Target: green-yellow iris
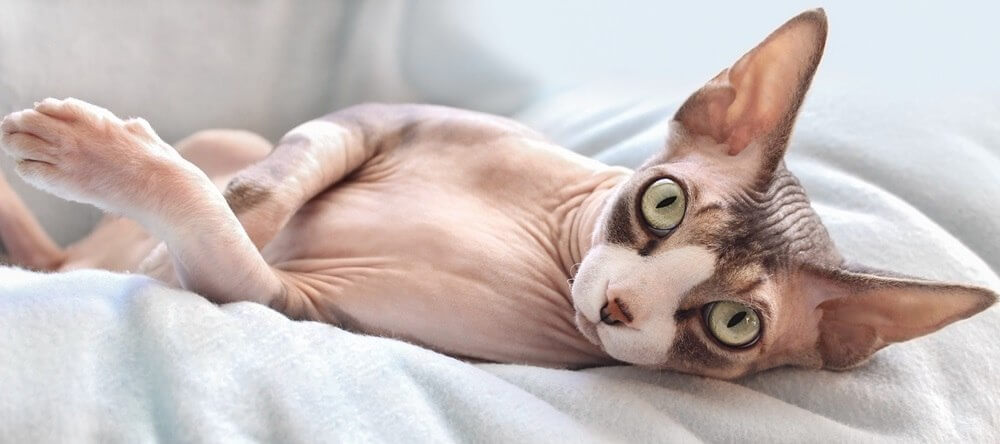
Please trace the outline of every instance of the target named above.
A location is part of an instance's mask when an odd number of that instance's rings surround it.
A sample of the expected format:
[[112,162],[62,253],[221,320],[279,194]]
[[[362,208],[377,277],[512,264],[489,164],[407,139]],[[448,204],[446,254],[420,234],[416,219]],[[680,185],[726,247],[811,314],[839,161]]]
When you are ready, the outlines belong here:
[[749,345],[757,339],[761,329],[759,317],[753,309],[743,304],[730,301],[720,301],[712,304],[709,308],[706,319],[709,330],[716,339],[727,346],[738,347]]
[[642,213],[648,225],[656,231],[665,232],[674,228],[680,223],[684,216],[686,209],[686,199],[682,188],[672,180],[664,178],[652,183],[646,190],[642,197],[641,204]]

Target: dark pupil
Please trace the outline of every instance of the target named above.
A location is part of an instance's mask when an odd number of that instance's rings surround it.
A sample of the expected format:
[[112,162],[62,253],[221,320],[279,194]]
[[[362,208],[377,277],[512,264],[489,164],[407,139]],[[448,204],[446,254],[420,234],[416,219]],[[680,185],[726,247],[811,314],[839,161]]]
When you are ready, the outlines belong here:
[[731,317],[727,324],[727,328],[731,328],[735,326],[745,319],[747,315],[746,311],[741,311]]
[[668,206],[672,204],[676,201],[677,197],[678,196],[672,196],[667,198],[666,198],[659,202],[656,206],[657,209],[662,208]]

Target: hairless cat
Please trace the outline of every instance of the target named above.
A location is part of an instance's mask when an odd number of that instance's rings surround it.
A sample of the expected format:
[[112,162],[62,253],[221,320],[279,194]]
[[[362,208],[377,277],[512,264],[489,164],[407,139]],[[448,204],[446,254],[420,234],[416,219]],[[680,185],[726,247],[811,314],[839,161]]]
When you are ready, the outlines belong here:
[[822,10],[811,10],[793,18],[693,94],[670,121],[665,148],[634,171],[608,166],[560,148],[530,129],[504,118],[436,106],[367,104],[346,109],[295,127],[274,147],[250,133],[217,130],[199,133],[172,146],[162,141],[144,119],[121,119],[105,109],[74,99],[45,99],[29,109],[8,115],[2,122],[2,146],[26,181],[57,196],[97,206],[110,213],[89,236],[64,250],[52,243],[10,189],[0,183],[0,233],[13,261],[36,269],[57,270],[91,267],[145,273],[220,303],[254,300],[294,318],[324,321],[355,331],[397,337],[467,359],[575,368],[620,362],[729,379],[781,365],[842,370],[856,366],[887,345],[927,334],[986,309],[997,297],[986,288],[914,279],[845,264],[801,187],[783,161],[793,124],[823,51],[828,23]]

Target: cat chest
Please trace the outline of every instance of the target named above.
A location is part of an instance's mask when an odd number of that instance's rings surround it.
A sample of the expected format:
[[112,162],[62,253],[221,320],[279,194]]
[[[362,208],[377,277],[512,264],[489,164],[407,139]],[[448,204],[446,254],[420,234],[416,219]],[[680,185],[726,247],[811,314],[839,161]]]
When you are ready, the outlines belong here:
[[349,329],[399,337],[448,353],[479,359],[557,364],[545,360],[591,361],[598,352],[575,330],[567,280],[541,217],[498,194],[470,193],[465,184],[436,181],[426,178],[383,176],[377,181],[344,182],[305,205],[263,253],[267,261],[297,277]]

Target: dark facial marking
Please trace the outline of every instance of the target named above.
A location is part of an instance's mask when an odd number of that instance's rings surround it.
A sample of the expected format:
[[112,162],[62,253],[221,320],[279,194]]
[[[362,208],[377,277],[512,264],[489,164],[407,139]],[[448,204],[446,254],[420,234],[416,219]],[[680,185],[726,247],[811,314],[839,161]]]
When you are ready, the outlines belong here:
[[631,226],[632,220],[632,216],[628,201],[628,197],[624,196],[620,196],[614,206],[607,225],[607,238],[609,242],[622,245],[629,246],[633,245],[636,241],[634,233]]
[[671,356],[671,360],[675,359],[687,362],[695,367],[710,368],[723,368],[729,366],[731,363],[727,358],[717,353],[711,349],[689,328],[679,328],[679,334],[672,348]]
[[645,257],[649,255],[656,247],[658,243],[658,239],[649,239],[643,247],[638,250],[639,256]]
[[272,194],[271,190],[256,182],[240,179],[240,177],[235,177],[227,186],[224,195],[227,202],[235,214],[239,214],[247,210],[256,206],[269,198]]
[[735,268],[754,262],[761,263],[769,273],[794,263],[809,262],[823,264],[839,264],[841,260],[825,228],[812,208],[804,190],[794,177],[781,165],[764,192],[748,191],[738,197],[729,205],[728,213],[733,217],[710,244],[719,256],[718,264],[722,268]]
[[676,323],[679,324],[684,321],[700,314],[700,308],[692,308],[686,309],[679,310],[675,313],[674,318]]

